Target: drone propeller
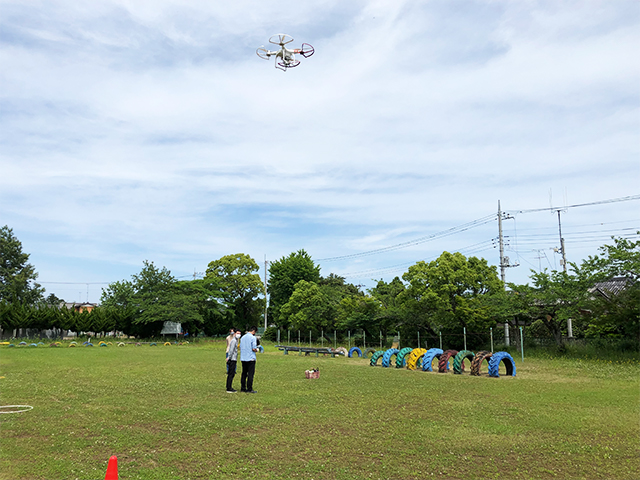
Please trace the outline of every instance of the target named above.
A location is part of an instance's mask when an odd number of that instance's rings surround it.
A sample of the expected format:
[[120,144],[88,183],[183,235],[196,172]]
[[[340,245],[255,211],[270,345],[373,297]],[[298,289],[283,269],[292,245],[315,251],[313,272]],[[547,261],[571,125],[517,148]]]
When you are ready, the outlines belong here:
[[256,54],[261,58],[267,60],[268,60],[270,56],[270,53],[263,45],[256,50]]
[[[269,41],[270,43],[278,45],[283,46],[286,44],[291,43],[294,39],[290,36],[286,34],[277,34],[270,37]],[[277,41],[273,40],[276,39]]]
[[301,48],[298,52],[305,58],[307,58],[313,55],[315,51],[314,47],[312,45],[305,43],[303,43]]

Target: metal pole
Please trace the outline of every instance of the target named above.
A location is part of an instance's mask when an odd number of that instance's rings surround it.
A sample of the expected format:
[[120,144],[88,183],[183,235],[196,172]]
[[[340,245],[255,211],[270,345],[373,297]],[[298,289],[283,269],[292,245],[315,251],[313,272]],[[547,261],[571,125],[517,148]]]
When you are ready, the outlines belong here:
[[277,344],[280,345],[280,329],[278,329],[277,332]]
[[350,331],[348,331],[348,337],[349,351],[351,348],[351,340]]
[[288,331],[288,340],[287,344],[289,345],[291,344],[290,339],[290,334],[291,332],[289,328]]
[[504,325],[505,344],[506,347],[509,347],[510,345],[509,330],[509,326],[508,322],[505,322]]
[[336,330],[334,330],[334,349],[337,348],[336,339]]
[[298,330],[298,346],[300,349],[300,330]]
[[309,342],[309,346],[311,349],[312,338],[311,333],[312,335],[312,331],[310,329],[309,333],[310,333]]
[[440,330],[439,334],[440,342],[440,348],[442,351],[442,334]]
[[490,330],[491,342],[491,352],[495,351],[494,350],[493,339],[493,330],[491,326]]
[[382,350],[383,347],[382,342],[382,333],[380,330],[380,349]]
[[464,337],[464,350],[467,350],[466,332],[466,327],[463,327]]
[[366,331],[363,330],[363,348],[366,349]]
[[268,301],[267,292],[267,270],[268,262],[266,258],[266,253],[265,256],[265,261],[264,282],[264,290],[265,300],[264,321],[264,327],[266,331],[268,325],[267,324]]
[[521,327],[519,327],[520,331],[520,336],[521,350],[522,362],[524,362],[524,358],[523,341],[523,328]]
[[400,349],[400,344],[401,346],[400,339],[400,335],[399,331],[397,331],[398,337],[398,349]]
[[501,279],[504,284],[505,280],[505,267],[506,267],[504,259],[504,245],[502,231],[502,214],[500,205],[500,201],[498,201],[498,216],[499,238],[499,247],[500,263]]
[[323,329],[321,329],[321,346],[323,347],[324,338]]
[[418,329],[417,334],[418,343],[417,345],[419,349],[421,347],[420,340],[420,334]]
[[565,250],[564,239],[562,238],[561,223],[561,211],[557,209],[558,217],[559,231],[561,250],[562,256],[563,270],[566,274],[567,271],[566,260],[566,254]]

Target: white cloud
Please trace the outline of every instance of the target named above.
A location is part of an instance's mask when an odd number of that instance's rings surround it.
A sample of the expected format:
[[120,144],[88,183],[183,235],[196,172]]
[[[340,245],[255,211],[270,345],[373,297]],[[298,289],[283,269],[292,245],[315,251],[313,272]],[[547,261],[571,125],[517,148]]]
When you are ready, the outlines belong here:
[[[156,2],[2,2],[0,125],[0,222],[9,224],[24,242],[44,280],[88,281],[109,273],[111,281],[130,276],[146,257],[179,272],[203,269],[213,258],[240,251],[273,259],[305,247],[317,258],[347,254],[402,242],[494,213],[499,198],[506,210],[547,206],[549,189],[568,192],[570,204],[638,194],[638,65],[633,59],[640,43],[638,6],[633,2],[390,2],[235,2],[228,4],[164,1]],[[489,240],[498,234],[494,224],[410,249],[322,266],[324,273],[368,270],[413,261]],[[317,53],[291,72],[281,73],[255,55],[255,49],[281,30],[315,46]],[[630,201],[605,210],[569,214],[584,223],[618,219],[638,224],[637,205]],[[528,229],[553,226],[549,215],[523,217]],[[580,255],[593,253],[600,239],[576,244],[573,251]],[[526,281],[525,268],[508,271]],[[490,246],[486,253],[494,263],[497,256]]]

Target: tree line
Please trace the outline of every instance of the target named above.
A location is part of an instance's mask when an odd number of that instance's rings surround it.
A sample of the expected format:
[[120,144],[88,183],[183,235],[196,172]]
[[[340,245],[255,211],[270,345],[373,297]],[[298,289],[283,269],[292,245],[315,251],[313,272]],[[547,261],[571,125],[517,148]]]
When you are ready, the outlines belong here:
[[[267,287],[269,301],[267,319],[274,328],[309,331],[317,338],[321,331],[358,331],[372,338],[380,334],[412,335],[420,331],[425,337],[458,333],[464,328],[469,332],[486,332],[500,324],[525,325],[529,335],[547,337],[560,345],[567,336],[567,320],[572,319],[573,336],[577,338],[627,338],[640,345],[640,242],[614,237],[611,243],[601,247],[598,254],[570,267],[567,271],[532,271],[528,284],[502,284],[495,266],[489,265],[485,259],[444,251],[435,261],[420,261],[409,267],[403,275],[388,282],[379,279],[374,287],[364,292],[338,275],[321,276],[319,266],[304,249],[270,263]],[[259,267],[253,258],[243,253],[224,256],[209,263],[204,278],[185,281],[176,279],[165,267],[159,268],[152,262],[144,261],[142,269],[129,280],[115,281],[103,290],[100,305],[91,312],[78,313],[63,307],[61,300],[52,295],[44,298],[44,290],[36,281],[38,275],[11,229],[6,226],[0,229],[0,325],[2,329],[29,328],[100,332],[118,331],[140,337],[158,336],[165,321],[180,322],[184,330],[192,334],[218,335],[227,332],[230,326],[244,327],[264,324],[265,304],[265,287],[258,273]],[[487,339],[475,337],[479,344]]]

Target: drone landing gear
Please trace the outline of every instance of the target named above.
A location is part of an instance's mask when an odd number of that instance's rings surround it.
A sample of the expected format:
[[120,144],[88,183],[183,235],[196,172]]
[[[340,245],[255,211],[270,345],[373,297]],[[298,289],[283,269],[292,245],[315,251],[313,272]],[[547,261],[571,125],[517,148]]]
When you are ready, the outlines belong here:
[[300,61],[296,60],[287,63],[281,62],[276,62],[276,68],[280,69],[281,70],[286,71],[287,69],[297,67],[300,63]]

